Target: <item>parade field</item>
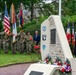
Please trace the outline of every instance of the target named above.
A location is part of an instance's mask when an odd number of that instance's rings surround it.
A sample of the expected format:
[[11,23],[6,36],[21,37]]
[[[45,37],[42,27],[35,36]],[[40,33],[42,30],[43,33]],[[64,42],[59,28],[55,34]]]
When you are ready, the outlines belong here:
[[3,51],[1,51],[0,58],[0,67],[3,66],[5,66],[13,64],[22,63],[26,63],[31,62],[29,63],[34,62],[38,62],[38,61],[40,58],[40,54],[37,54],[33,53],[29,55],[25,53],[23,54],[18,53],[14,54],[10,53],[12,52],[10,50],[8,54],[3,53]]

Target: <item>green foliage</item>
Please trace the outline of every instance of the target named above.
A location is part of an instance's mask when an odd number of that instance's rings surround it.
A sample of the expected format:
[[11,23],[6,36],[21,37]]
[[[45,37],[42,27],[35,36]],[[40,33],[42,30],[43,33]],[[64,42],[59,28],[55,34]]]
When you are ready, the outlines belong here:
[[33,20],[30,22],[24,25],[24,28],[25,32],[30,31],[33,36],[35,34],[33,33],[37,30],[38,30],[40,34],[41,24],[47,17],[48,16],[42,17],[40,16],[38,19],[38,21],[34,20]]
[[63,15],[68,15],[73,16],[71,15],[76,15],[76,0],[62,0],[62,7],[63,13],[62,11]]
[[70,73],[66,74],[65,72],[63,73],[60,72],[60,75],[73,75]]
[[34,34],[34,33],[37,29],[40,33],[40,25],[36,25],[38,24],[35,25],[27,26],[25,30],[25,32],[26,32],[30,31],[33,36]]
[[74,23],[75,28],[76,27],[75,23],[76,25],[76,15],[71,16],[65,15],[67,16],[62,16],[62,22],[65,29],[67,28],[68,20],[70,23],[71,28],[72,26],[73,21]]
[[71,28],[72,30],[72,26],[74,22],[74,27],[76,32],[76,15],[70,16],[67,15],[62,17],[62,21],[65,31],[66,31],[68,23],[68,20]]

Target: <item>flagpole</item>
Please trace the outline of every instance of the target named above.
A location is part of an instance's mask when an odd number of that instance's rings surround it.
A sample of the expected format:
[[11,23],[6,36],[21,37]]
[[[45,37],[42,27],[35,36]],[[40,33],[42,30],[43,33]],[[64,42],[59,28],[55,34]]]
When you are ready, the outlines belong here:
[[61,19],[61,0],[59,0],[59,15]]

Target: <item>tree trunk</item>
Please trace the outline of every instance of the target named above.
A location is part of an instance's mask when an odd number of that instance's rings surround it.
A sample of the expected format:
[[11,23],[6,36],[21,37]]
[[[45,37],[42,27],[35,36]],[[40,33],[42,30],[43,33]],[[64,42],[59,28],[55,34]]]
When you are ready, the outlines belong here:
[[32,0],[31,3],[31,22],[33,20],[33,16],[34,10],[34,4]]

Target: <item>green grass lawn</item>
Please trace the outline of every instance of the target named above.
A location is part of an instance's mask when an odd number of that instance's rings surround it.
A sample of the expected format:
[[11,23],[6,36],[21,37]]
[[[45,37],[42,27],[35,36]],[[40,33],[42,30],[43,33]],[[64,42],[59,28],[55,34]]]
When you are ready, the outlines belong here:
[[25,54],[27,53],[22,54],[18,53],[16,54],[12,54],[10,50],[8,54],[4,54],[3,50],[2,52],[1,50],[0,59],[0,66],[5,66],[10,64],[21,63],[32,62],[36,62],[41,58],[40,55],[41,54],[31,53],[31,55]]

